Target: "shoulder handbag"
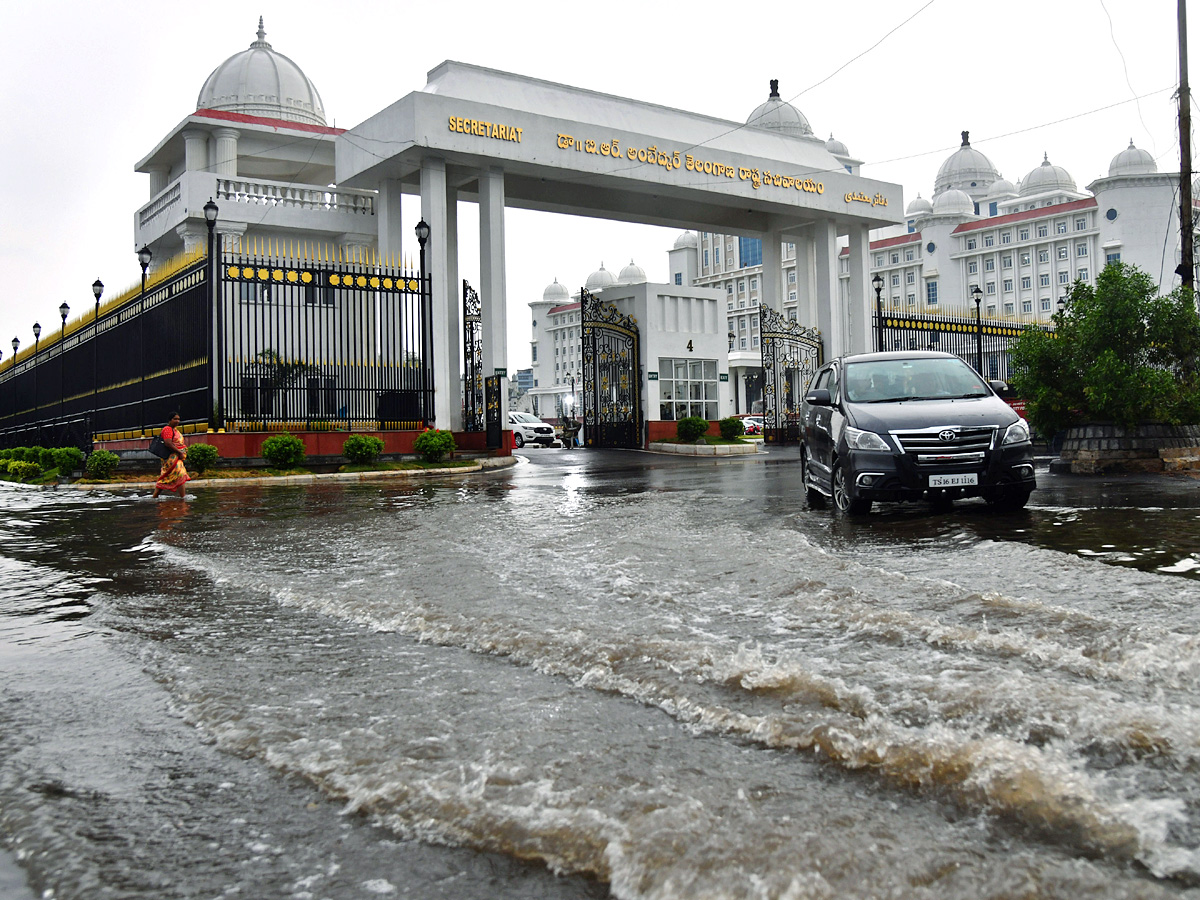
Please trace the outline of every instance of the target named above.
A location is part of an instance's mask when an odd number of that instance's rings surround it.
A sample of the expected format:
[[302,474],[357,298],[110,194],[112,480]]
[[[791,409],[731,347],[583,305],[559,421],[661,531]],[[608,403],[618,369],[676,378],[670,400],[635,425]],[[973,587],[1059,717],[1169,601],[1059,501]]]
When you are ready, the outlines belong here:
[[150,453],[159,458],[164,460],[169,457],[173,450],[162,437],[161,434],[153,437],[150,442],[148,449]]

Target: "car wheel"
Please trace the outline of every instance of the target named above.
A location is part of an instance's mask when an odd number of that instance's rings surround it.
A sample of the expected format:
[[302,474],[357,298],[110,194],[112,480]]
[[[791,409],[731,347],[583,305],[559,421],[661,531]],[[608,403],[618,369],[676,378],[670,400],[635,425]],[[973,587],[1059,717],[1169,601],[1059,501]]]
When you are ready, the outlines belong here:
[[1011,512],[1015,512],[1024,508],[1029,500],[1031,493],[1030,491],[1020,491],[1007,493],[1002,495],[991,502],[992,508],[998,512],[1004,513]]
[[522,434],[518,431],[514,431],[514,441],[515,447],[519,449],[525,447],[525,440]]
[[809,461],[807,449],[802,452],[802,480],[805,487],[805,495],[808,506],[813,509],[824,509],[826,506],[826,499],[824,495],[813,487],[811,483],[812,474],[810,470]]
[[840,512],[853,516],[867,515],[871,507],[871,501],[851,496],[851,488],[846,477],[845,470],[842,464],[838,463],[834,465],[832,480],[832,489],[834,504]]

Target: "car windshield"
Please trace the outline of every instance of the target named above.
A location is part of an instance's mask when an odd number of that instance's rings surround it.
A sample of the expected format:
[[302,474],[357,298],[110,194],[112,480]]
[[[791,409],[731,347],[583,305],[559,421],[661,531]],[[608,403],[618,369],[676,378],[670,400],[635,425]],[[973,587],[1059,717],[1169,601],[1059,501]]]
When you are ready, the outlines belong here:
[[960,359],[941,357],[874,360],[846,364],[844,387],[846,400],[858,403],[875,403],[917,400],[962,399],[988,396],[990,392],[986,384],[975,371]]

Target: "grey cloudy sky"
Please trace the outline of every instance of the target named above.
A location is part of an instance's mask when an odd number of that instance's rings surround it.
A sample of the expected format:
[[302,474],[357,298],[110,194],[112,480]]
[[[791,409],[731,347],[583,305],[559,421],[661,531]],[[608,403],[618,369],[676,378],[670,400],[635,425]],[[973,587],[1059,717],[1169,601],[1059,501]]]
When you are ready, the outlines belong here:
[[[132,215],[148,197],[148,176],[133,173],[133,165],[192,110],[204,79],[221,61],[252,43],[260,14],[273,47],[298,62],[320,91],[330,123],[349,128],[424,84],[426,73],[443,60],[453,59],[741,122],[766,97],[772,77],[823,138],[833,134],[864,162],[863,175],[902,185],[905,205],[919,192],[928,198],[938,166],[958,146],[962,129],[1010,181],[1021,179],[1047,155],[1085,188],[1130,141],[1154,154],[1160,171],[1178,171],[1176,3],[1172,0],[1012,0],[1003,4],[961,0],[861,0],[854,4],[804,2],[763,5],[708,2],[467,2],[445,3],[261,0],[257,3],[3,2],[0,8],[6,50],[0,57],[4,129],[0,166],[7,176],[0,239],[0,349],[8,359],[13,334],[28,344],[34,319],[54,329],[64,299],[76,315],[87,311],[95,277],[116,291],[138,281]],[[616,273],[633,258],[653,281],[667,281],[667,252],[677,231],[512,210],[508,212],[509,371],[529,365],[529,303],[555,278],[575,290],[601,262]],[[461,274],[477,283],[478,262],[464,239]],[[464,238],[473,238],[474,208],[463,207],[459,224]]]

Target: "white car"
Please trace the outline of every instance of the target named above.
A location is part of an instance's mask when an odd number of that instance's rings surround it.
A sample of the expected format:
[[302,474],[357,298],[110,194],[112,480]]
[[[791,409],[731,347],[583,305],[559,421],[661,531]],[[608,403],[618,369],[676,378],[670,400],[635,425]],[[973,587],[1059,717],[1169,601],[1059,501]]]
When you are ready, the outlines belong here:
[[527,443],[548,446],[553,444],[556,440],[554,428],[531,414],[520,412],[510,412],[508,415],[509,423],[514,434],[514,443],[517,448],[523,448]]

